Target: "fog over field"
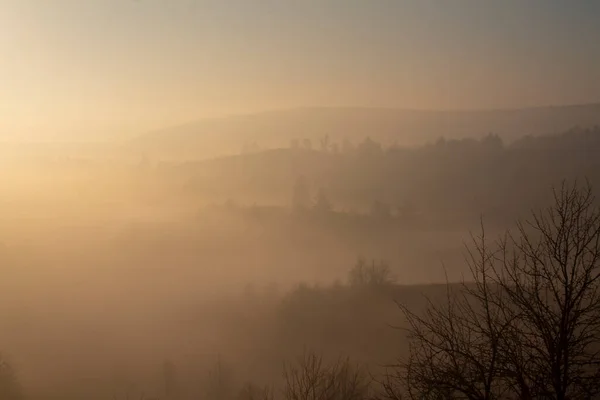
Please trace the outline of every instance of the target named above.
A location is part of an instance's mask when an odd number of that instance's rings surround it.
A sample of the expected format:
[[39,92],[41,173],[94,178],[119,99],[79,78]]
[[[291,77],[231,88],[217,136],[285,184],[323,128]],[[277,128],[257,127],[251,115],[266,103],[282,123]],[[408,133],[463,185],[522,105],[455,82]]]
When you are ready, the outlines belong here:
[[600,397],[600,273],[600,123],[600,53],[597,48],[599,7],[592,3],[467,1],[459,4],[436,1],[363,2],[358,0],[311,2],[164,0],[57,2],[5,0],[0,8],[0,171],[0,400],[100,399],[195,400],[586,399]]

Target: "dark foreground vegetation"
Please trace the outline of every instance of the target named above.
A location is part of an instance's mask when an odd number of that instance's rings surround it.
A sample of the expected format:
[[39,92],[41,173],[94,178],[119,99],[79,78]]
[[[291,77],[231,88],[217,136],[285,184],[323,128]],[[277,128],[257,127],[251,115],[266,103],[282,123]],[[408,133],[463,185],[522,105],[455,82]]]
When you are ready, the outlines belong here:
[[546,206],[548,188],[564,179],[587,177],[594,186],[600,183],[599,162],[597,155],[600,150],[600,127],[570,129],[566,133],[536,137],[526,136],[508,143],[500,135],[490,134],[481,138],[443,139],[417,147],[386,145],[369,138],[353,143],[349,141],[335,142],[325,135],[319,143],[309,144],[300,139],[288,148],[252,152],[210,160],[184,163],[149,160],[145,168],[181,179],[187,192],[199,199],[209,199],[216,202],[229,200],[239,204],[278,205],[291,206],[293,189],[300,184],[306,185],[313,201],[322,190],[336,211],[349,210],[367,212],[385,210],[376,206],[387,206],[392,213],[415,213],[433,220],[453,219],[455,223],[469,215],[485,213],[498,218],[514,217],[515,213],[526,212],[532,207]]
[[[154,398],[175,399],[258,399],[315,400],[384,398],[479,399],[590,399],[600,394],[600,210],[589,185],[565,183],[554,192],[554,203],[522,221],[495,241],[488,238],[483,227],[468,248],[467,264],[470,272],[462,282],[424,288],[397,286],[386,263],[359,260],[345,282],[326,287],[301,286],[274,302],[278,295],[247,291],[243,301],[253,314],[219,315],[220,323],[235,323],[230,328],[238,334],[238,340],[231,338],[227,356],[216,355],[204,370],[185,359],[165,361],[152,378],[136,387],[126,373],[114,377],[110,388],[99,389],[106,395]],[[17,373],[4,358],[0,370],[1,399],[25,399],[26,389],[19,386]],[[399,312],[399,331],[384,326],[375,314],[391,316]],[[235,354],[244,351],[246,362],[236,371]],[[244,348],[245,337],[259,335],[250,348]],[[60,398],[76,398],[76,394],[65,394]],[[400,309],[389,305],[394,298]]]
[[[358,143],[296,140],[289,148],[247,152],[234,156],[194,162],[143,159],[129,164],[101,158],[39,158],[3,187],[1,266],[0,339],[0,400],[23,399],[200,399],[230,400],[239,399],[333,400],[377,398],[540,399],[584,399],[598,397],[598,343],[599,325],[598,261],[600,219],[591,188],[600,186],[600,130],[576,128],[562,135],[530,137],[506,143],[497,135],[461,140],[442,140],[417,148],[403,148],[366,139]],[[460,244],[471,232],[475,232],[465,252]]]

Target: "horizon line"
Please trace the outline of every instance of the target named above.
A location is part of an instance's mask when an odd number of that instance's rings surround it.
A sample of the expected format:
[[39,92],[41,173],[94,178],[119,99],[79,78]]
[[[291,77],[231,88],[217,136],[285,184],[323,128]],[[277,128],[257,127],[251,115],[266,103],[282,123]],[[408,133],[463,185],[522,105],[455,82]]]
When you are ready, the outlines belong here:
[[442,108],[438,109],[432,108],[407,108],[392,106],[371,106],[359,105],[303,106],[276,108],[244,112],[227,113],[222,115],[199,117],[195,119],[179,123],[155,128],[144,132],[147,133],[158,132],[167,129],[171,129],[185,126],[203,121],[212,121],[223,120],[231,118],[248,117],[267,114],[280,113],[307,110],[366,110],[380,110],[404,112],[443,113],[467,113],[490,112],[512,112],[528,110],[536,110],[556,108],[572,108],[581,107],[600,106],[600,100],[597,101],[577,103],[524,106],[488,108]]

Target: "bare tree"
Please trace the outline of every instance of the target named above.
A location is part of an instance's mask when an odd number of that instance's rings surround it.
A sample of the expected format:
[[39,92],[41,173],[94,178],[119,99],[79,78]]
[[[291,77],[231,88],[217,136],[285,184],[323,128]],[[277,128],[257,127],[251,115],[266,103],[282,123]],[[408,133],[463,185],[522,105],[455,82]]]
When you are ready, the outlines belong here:
[[348,278],[348,283],[353,287],[378,287],[393,284],[395,280],[390,269],[388,264],[384,261],[377,262],[373,259],[369,264],[364,258],[359,257],[356,263],[349,273]]
[[283,395],[286,400],[361,400],[367,398],[369,387],[369,383],[360,369],[353,366],[348,359],[339,360],[332,364],[326,364],[321,356],[311,352],[306,352],[293,364],[284,366],[284,388]]
[[555,205],[542,212],[533,214],[533,220],[518,224],[518,233],[516,237],[509,234],[500,243],[500,267],[495,272],[497,279],[510,302],[516,322],[512,331],[521,344],[517,350],[513,345],[506,348],[516,367],[511,373],[520,378],[530,392],[546,398],[566,399],[591,398],[600,393],[600,212],[589,184],[582,188],[563,184],[561,190],[554,193]]
[[272,387],[266,386],[261,387],[251,383],[249,383],[243,386],[238,396],[238,400],[274,400],[274,393]]
[[409,356],[392,367],[383,383],[387,397],[396,398],[403,394],[413,398],[506,399],[588,399],[600,395],[600,213],[589,185],[583,187],[563,185],[560,190],[554,192],[554,205],[541,212],[533,213],[530,220],[518,222],[516,234],[508,232],[489,248],[482,225],[482,235],[474,237],[468,256],[470,279],[459,284],[447,284],[445,301],[429,301],[425,312],[414,312],[404,305],[400,306],[408,322]]
[[233,372],[229,366],[223,363],[220,353],[219,353],[215,364],[208,373],[208,380],[206,383],[206,390],[207,388],[206,398],[214,400],[225,400],[231,398],[232,387],[234,386]]

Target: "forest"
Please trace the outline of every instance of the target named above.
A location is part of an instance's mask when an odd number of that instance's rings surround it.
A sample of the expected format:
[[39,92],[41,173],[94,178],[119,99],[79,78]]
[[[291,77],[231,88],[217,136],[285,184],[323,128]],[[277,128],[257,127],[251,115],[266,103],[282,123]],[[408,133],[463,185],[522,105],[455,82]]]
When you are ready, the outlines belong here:
[[317,0],[0,0],[0,400],[600,400],[600,25],[600,1],[526,0]]
[[[287,148],[245,151],[241,154],[191,162],[90,157],[23,157],[18,185],[4,185],[2,268],[2,361],[0,387],[3,399],[126,399],[284,399],[289,400],[415,398],[588,398],[597,392],[596,359],[597,268],[600,245],[600,215],[593,189],[600,186],[600,131],[598,127],[536,137],[524,137],[509,144],[493,133],[478,139],[443,139],[418,147],[385,146],[367,137],[355,144],[331,142],[325,135],[318,145],[298,138]],[[52,185],[54,191],[39,198],[31,195]]]

